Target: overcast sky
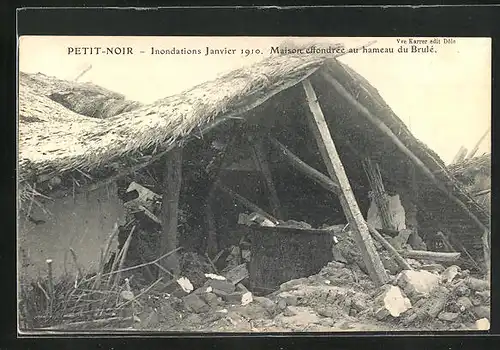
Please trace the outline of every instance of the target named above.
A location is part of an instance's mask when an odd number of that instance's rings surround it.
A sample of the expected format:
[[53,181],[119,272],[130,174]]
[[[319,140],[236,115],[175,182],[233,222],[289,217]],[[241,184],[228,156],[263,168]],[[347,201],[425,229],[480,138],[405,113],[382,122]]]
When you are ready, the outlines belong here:
[[[396,53],[400,45],[395,38],[294,38],[294,42],[343,42],[350,48],[375,40],[372,48],[392,47],[395,53],[362,53],[345,55],[340,60],[348,64],[373,84],[395,112],[410,128],[414,135],[438,153],[446,163],[450,162],[461,146],[471,149],[491,124],[491,39],[455,38],[455,43],[445,44],[442,38],[440,44],[434,45],[437,53]],[[284,38],[261,37],[257,38],[241,37],[22,37],[20,41],[19,69],[32,74],[38,72],[64,79],[75,79],[88,65],[93,67],[78,81],[89,81],[125,95],[129,99],[148,103],[176,93],[235,69],[259,61],[270,54],[270,48],[283,42]],[[135,55],[68,55],[68,47],[99,47],[133,47]],[[152,47],[159,49],[202,49],[203,55],[150,55]],[[214,48],[235,48],[237,53],[232,55],[203,56],[207,46]],[[490,151],[490,135],[481,144],[478,154]],[[245,56],[240,53],[241,49],[261,49],[262,54]],[[427,45],[418,45],[423,49]]]

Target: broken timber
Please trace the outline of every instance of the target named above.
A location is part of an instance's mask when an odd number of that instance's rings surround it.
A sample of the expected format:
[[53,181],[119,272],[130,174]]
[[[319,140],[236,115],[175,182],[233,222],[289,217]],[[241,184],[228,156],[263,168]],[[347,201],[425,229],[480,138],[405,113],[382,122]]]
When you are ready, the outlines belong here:
[[393,142],[403,153],[407,155],[414,164],[433,182],[435,186],[448,196],[448,198],[461,208],[477,225],[483,231],[489,231],[489,228],[478,219],[475,214],[470,211],[466,205],[441,183],[429,169],[412,151],[408,149],[396,135],[392,131],[389,127],[373,114],[350,94],[333,76],[326,72],[322,71],[321,74],[324,79],[334,88],[337,93],[348,101],[355,109],[358,112],[365,117],[377,127],[381,131],[390,138]]
[[439,262],[453,262],[459,259],[461,254],[457,252],[458,253],[442,252],[425,251],[415,250],[402,250],[397,252],[405,257],[409,258],[418,259],[424,259],[431,260]]
[[349,223],[354,231],[356,242],[363,256],[363,260],[371,278],[376,284],[381,285],[387,283],[388,277],[384,267],[376,250],[368,230],[368,228],[359,208],[353,193],[343,166],[330,133],[315,92],[309,80],[307,79],[302,82],[312,117],[311,129],[315,137],[322,156],[325,162],[329,174],[339,185],[340,189],[339,198],[345,214]]
[[237,201],[242,205],[248,209],[260,214],[270,220],[275,224],[278,224],[279,222],[276,218],[266,212],[255,204],[239,194],[224,186],[219,183],[217,183],[217,188],[221,190],[223,192],[227,194]]
[[[178,208],[182,177],[182,148],[175,148],[166,154],[165,161],[165,171],[163,177],[162,215],[162,235],[160,243],[160,249],[162,255],[177,248],[178,244],[177,230],[178,224]],[[175,253],[164,260],[163,267],[175,275],[179,275],[180,269],[178,255]]]
[[367,224],[369,231],[374,237],[375,239],[379,241],[386,250],[393,255],[394,258],[400,267],[405,270],[413,270],[406,260],[402,258],[402,257],[394,247],[372,226]]
[[339,185],[335,183],[332,179],[307,164],[303,161],[297,156],[289,150],[275,138],[269,136],[270,143],[285,159],[291,165],[300,172],[304,175],[308,177],[327,190],[335,194],[339,194]]

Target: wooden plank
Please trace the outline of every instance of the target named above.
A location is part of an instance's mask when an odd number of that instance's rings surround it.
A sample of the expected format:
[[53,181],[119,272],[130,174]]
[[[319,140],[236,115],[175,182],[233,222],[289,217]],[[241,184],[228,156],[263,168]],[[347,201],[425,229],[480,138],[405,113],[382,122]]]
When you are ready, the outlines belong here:
[[326,165],[330,177],[338,183],[340,188],[339,198],[347,219],[355,234],[356,242],[362,254],[364,262],[371,278],[378,285],[382,285],[388,282],[388,276],[375,248],[366,223],[362,215],[355,198],[343,166],[330,133],[329,129],[313,88],[308,78],[302,82],[312,116],[311,128]]
[[276,218],[280,219],[284,219],[280,203],[274,183],[272,177],[272,175],[267,157],[267,148],[264,142],[264,139],[261,139],[252,145],[253,149],[254,161],[258,169],[262,172],[266,185],[266,187],[269,193],[269,199],[273,214]]
[[424,259],[431,260],[439,262],[452,262],[457,261],[460,257],[461,253],[441,252],[428,251],[412,250],[401,250],[397,252],[402,256],[407,258],[420,259]]
[[327,190],[337,195],[339,191],[339,185],[330,178],[319,171],[310,166],[289,150],[275,138],[269,136],[270,143],[289,164],[304,175],[311,179],[318,184]]
[[[172,251],[178,247],[178,238],[177,234],[178,220],[178,209],[182,177],[182,148],[174,148],[165,156],[165,169],[163,183],[162,208],[162,236],[160,242],[160,250],[162,254]],[[162,266],[176,276],[180,273],[180,267],[177,252],[169,256],[162,261]],[[166,274],[164,278],[170,278]]]
[[412,161],[417,168],[421,171],[433,182],[435,186],[448,196],[448,198],[461,208],[477,225],[482,231],[489,231],[489,228],[479,220],[475,214],[471,212],[467,206],[458,198],[439,180],[435,176],[425,164],[410,150],[403,143],[392,131],[390,128],[377,117],[372,114],[368,109],[359,102],[331,75],[325,72],[321,72],[322,77],[335,89],[338,94],[348,101],[355,110],[365,117],[377,127],[382,132],[391,139],[394,144]]

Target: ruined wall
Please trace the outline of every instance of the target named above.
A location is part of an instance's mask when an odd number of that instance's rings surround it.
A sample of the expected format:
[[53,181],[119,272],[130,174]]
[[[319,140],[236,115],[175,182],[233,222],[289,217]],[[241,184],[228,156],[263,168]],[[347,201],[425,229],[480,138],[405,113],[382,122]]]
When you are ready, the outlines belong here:
[[[18,229],[18,264],[19,274],[30,279],[40,276],[45,277],[47,273],[46,259],[52,259],[54,278],[60,276],[66,271],[74,275],[76,271],[69,248],[73,248],[77,254],[79,263],[87,272],[97,268],[101,248],[112,230],[115,223],[123,224],[124,216],[124,209],[122,203],[117,196],[116,185],[112,184],[89,193],[77,194],[73,198],[72,193],[52,201],[44,199],[43,206],[48,213],[44,213],[39,207],[33,204],[31,218],[40,222],[36,224],[22,213],[19,214]],[[118,243],[114,242],[114,247]]]

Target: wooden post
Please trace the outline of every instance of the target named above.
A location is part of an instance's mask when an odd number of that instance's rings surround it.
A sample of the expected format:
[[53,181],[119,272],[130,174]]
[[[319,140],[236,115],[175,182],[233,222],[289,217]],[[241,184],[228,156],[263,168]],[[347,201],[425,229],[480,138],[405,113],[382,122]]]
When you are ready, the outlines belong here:
[[313,88],[309,80],[306,80],[302,82],[312,116],[313,121],[311,124],[311,128],[314,135],[330,176],[339,184],[340,189],[339,198],[347,219],[355,234],[356,242],[363,256],[363,260],[371,278],[376,284],[381,285],[387,283],[388,279],[387,274],[375,248],[366,223],[359,208],[353,193],[343,166],[328,128],[327,124]]
[[[182,178],[182,148],[174,148],[165,156],[165,169],[163,185],[162,208],[162,229],[163,233],[160,243],[160,248],[161,254],[165,254],[177,248],[178,244],[177,228],[178,224],[178,210],[179,200]],[[180,273],[179,259],[176,252],[163,260],[163,267],[176,276]]]
[[[254,158],[254,161],[258,169],[260,169],[262,173],[265,180],[267,189],[269,193],[269,199],[273,215],[279,219],[284,219],[279,199],[273,182],[272,175],[267,158],[267,148],[264,143],[264,138],[259,140],[255,140],[257,142],[252,145]],[[249,139],[251,143],[253,140]]]

